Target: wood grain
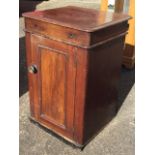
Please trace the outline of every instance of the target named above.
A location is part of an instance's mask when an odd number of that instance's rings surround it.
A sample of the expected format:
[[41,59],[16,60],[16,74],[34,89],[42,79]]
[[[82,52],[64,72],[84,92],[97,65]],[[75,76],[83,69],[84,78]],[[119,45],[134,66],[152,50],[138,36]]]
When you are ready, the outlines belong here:
[[[24,14],[25,18],[26,42],[28,67],[36,65],[37,72],[33,73],[33,72],[28,73],[29,81],[30,101],[31,117],[37,122],[78,146],[82,147],[91,139],[114,117],[116,113],[118,88],[124,43],[125,35],[128,29],[128,20],[130,17],[126,15],[101,12],[95,10],[79,8],[80,7],[64,7],[64,8],[28,13]],[[70,18],[70,15],[77,18]],[[83,16],[87,14],[89,16]]]
[[42,114],[44,118],[46,118],[53,123],[56,124],[64,125],[65,127],[65,119],[66,111],[65,113],[66,93],[66,71],[67,59],[67,55],[60,52],[49,49],[42,47],[40,47],[40,64],[41,70],[40,68],[41,74],[41,84],[42,88],[41,95],[42,100],[41,103],[41,116]]
[[91,32],[104,28],[108,26],[111,26],[127,20],[131,17],[126,14],[122,14],[114,13],[110,12],[100,11],[93,9],[84,8],[73,6],[68,6],[66,7],[59,8],[48,10],[42,11],[38,11],[26,13],[23,14],[24,17],[35,19],[41,21],[47,22],[52,24],[59,25],[70,28],[82,31]]

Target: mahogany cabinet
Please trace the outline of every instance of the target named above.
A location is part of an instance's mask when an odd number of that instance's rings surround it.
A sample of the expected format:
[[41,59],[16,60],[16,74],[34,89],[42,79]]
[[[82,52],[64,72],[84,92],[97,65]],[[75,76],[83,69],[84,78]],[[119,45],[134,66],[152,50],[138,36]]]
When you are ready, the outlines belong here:
[[127,15],[108,12],[103,12],[95,10],[71,6],[59,8],[49,10],[24,13],[25,21],[26,45],[28,70],[30,102],[31,118],[40,124],[56,133],[62,137],[78,146],[82,147],[104,127],[116,114],[118,86],[122,59],[122,54],[124,46],[124,41],[128,28],[128,20],[131,18]]

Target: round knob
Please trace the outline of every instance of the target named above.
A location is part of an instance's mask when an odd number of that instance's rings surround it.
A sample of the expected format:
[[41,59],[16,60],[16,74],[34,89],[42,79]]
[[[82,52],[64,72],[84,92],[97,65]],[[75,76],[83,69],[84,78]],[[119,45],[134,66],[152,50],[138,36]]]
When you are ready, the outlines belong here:
[[37,73],[37,66],[36,65],[32,65],[28,67],[28,71],[29,73],[33,73],[33,74]]

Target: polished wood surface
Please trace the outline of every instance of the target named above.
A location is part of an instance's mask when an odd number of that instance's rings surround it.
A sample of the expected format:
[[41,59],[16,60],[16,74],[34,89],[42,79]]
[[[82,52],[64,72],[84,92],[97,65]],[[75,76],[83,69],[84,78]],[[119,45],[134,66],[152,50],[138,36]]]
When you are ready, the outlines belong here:
[[59,125],[64,125],[65,123],[65,113],[66,93],[66,69],[68,61],[67,60],[68,55],[65,54],[58,51],[55,51],[51,49],[44,47],[40,47],[40,63],[41,83],[42,89],[41,94],[42,104],[41,111],[41,115],[45,118],[53,123],[57,123]]
[[[128,29],[128,19],[131,17],[120,14],[119,18],[111,20],[112,14],[105,20],[111,21],[111,25],[106,24],[99,28],[97,24],[90,33],[86,31],[86,27],[79,24],[82,27],[75,29],[74,24],[72,28],[64,26],[64,20],[62,20],[63,25],[60,25],[60,19],[62,19],[60,12],[62,11],[62,16],[68,16],[68,12],[64,13],[63,11],[67,8],[71,11],[74,10],[72,16],[75,16],[75,11],[83,10],[83,8],[72,7],[65,7],[63,8],[57,9],[55,17],[52,10],[39,12],[39,14],[48,14],[52,14],[51,18],[58,19],[59,24],[52,23],[51,20],[40,20],[40,17],[37,18],[36,12],[24,14],[25,18],[26,43],[29,86],[31,118],[37,122],[78,146],[82,147],[100,131],[116,114],[118,85],[120,76],[120,72],[124,43],[124,39]],[[83,19],[92,20],[91,15],[83,18],[82,17],[78,19],[83,23]],[[87,9],[82,12],[92,12],[92,14],[98,14],[95,10]],[[36,14],[34,18],[29,14]],[[71,17],[70,23],[74,23],[74,22]],[[78,42],[78,40],[82,40],[82,42]]]
[[[129,30],[125,40],[126,43],[125,46],[123,53],[123,59],[122,63],[126,68],[131,69],[134,67],[135,61],[135,16],[134,18],[135,14],[135,2],[134,0],[130,0],[129,3],[129,10],[128,14],[133,18],[129,21]],[[115,12],[120,13],[124,12],[125,2],[124,0],[115,0]],[[101,5],[100,7],[102,11],[104,11],[108,9],[108,0],[103,0],[101,1]]]
[[135,65],[135,46],[127,43],[126,42],[125,47],[123,51],[123,65],[128,69],[133,69]]
[[115,12],[119,13],[122,12],[123,12],[124,4],[124,0],[115,0]]
[[130,1],[129,5],[130,3],[129,8],[129,15],[133,17],[132,18],[129,22],[130,26],[129,28],[129,32],[127,36],[126,37],[126,43],[127,43],[134,46],[135,44],[135,1],[134,0],[130,0]]
[[57,25],[44,22],[41,22],[37,20],[31,19],[27,18],[29,19],[25,19],[25,21],[26,31],[27,31],[39,34],[45,36],[50,39],[59,41],[64,42],[71,45],[77,45],[83,47],[88,47],[90,42],[90,38],[88,33],[66,27],[60,26],[62,25]]
[[87,81],[85,110],[84,137],[84,141],[89,141],[90,135],[94,135],[99,131],[115,116],[117,109],[118,86],[118,82],[120,77],[121,64],[122,60],[122,51],[123,49],[125,36],[120,36],[120,37],[112,40],[104,44],[98,46],[90,50],[89,51],[88,59],[89,63],[88,70]]
[[[31,19],[27,18],[29,19],[25,19],[26,31],[33,33],[36,33],[45,36],[50,39],[66,43],[70,45],[73,45],[78,46],[84,48],[89,48],[93,47],[99,43],[102,42],[108,38],[115,36],[128,30],[128,23],[123,21],[124,22],[119,23],[116,25],[112,25],[112,29],[111,27],[105,27],[107,28],[97,30],[91,33],[89,33],[61,26],[44,22],[41,22],[37,20]],[[101,34],[105,33],[104,34],[104,35]],[[109,32],[110,30],[110,34]]]
[[132,69],[134,67],[135,63],[135,0],[130,0],[129,11],[129,15],[133,16],[132,17],[132,18],[129,22],[130,25],[128,34],[127,34],[125,42],[126,42],[126,45],[123,56],[123,63],[126,68]]
[[71,139],[73,136],[73,130],[74,108],[74,101],[75,83],[75,79],[76,71],[74,63],[74,52],[72,46],[67,46],[61,43],[59,43],[53,40],[48,39],[38,35],[31,34],[31,50],[26,52],[35,58],[32,61],[31,57],[28,62],[28,66],[35,64],[37,67],[37,73],[28,73],[30,77],[29,80],[31,89],[34,89],[30,93],[30,104],[34,107],[35,115],[32,115],[36,121],[58,133],[60,133]]
[[83,8],[72,6],[67,6],[69,7],[58,8],[50,10],[42,11],[37,11],[23,14],[24,17],[36,19],[40,21],[43,21],[71,28],[76,29],[83,31],[91,32],[96,30],[101,29],[107,26],[116,24],[129,19],[131,17],[125,14],[120,14],[108,12],[94,10],[92,9]]

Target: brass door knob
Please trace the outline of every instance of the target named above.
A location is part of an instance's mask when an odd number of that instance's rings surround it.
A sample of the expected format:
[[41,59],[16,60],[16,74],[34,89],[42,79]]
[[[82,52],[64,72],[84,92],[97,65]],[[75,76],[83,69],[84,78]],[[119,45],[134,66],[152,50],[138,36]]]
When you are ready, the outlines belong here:
[[37,73],[38,69],[37,71],[37,66],[36,65],[32,65],[28,67],[28,72],[33,74]]

